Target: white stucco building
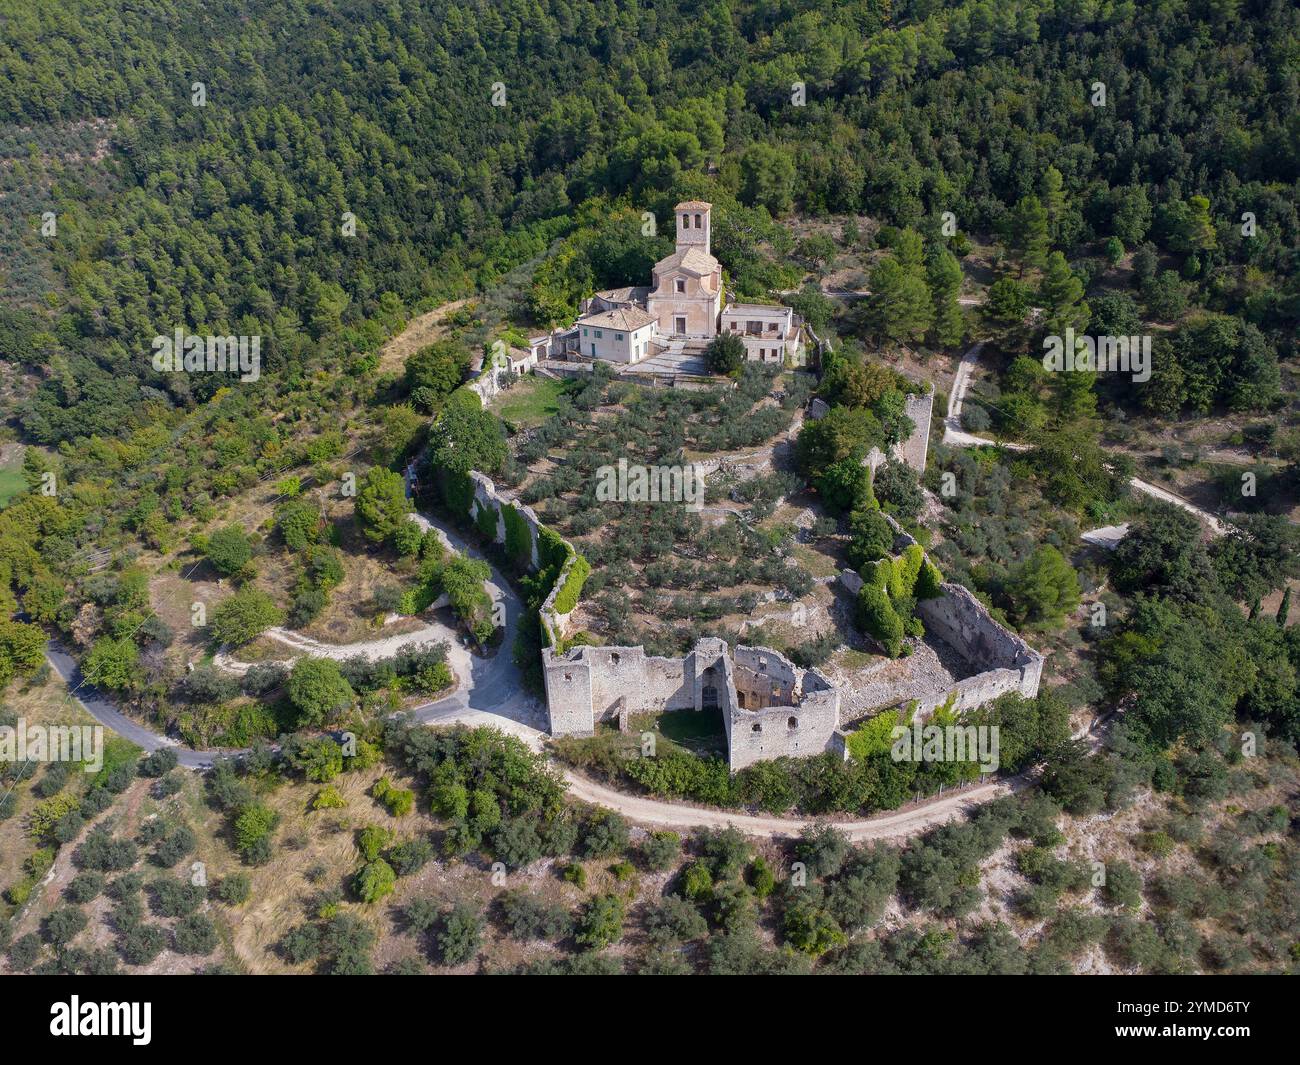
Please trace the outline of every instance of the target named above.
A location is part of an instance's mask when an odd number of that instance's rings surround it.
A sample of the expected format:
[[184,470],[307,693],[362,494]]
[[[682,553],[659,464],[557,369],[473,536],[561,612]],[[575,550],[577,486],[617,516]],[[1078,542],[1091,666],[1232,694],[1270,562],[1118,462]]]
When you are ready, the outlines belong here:
[[747,357],[751,361],[781,364],[788,358],[797,363],[800,353],[802,322],[791,308],[781,305],[739,303],[726,305],[721,314],[720,331],[739,335],[745,344]]
[[648,312],[634,305],[583,315],[576,323],[579,333],[579,348],[582,355],[594,359],[630,364],[642,360],[650,353],[649,346],[655,334],[656,319]]

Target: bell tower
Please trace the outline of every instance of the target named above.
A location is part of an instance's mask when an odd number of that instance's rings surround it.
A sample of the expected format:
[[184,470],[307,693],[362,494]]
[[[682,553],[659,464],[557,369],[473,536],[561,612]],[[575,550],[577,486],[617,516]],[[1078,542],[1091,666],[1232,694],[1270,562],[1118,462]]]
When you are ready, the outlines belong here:
[[676,205],[676,245],[678,252],[693,247],[699,248],[706,254],[710,254],[710,233],[711,203],[699,201],[685,201]]

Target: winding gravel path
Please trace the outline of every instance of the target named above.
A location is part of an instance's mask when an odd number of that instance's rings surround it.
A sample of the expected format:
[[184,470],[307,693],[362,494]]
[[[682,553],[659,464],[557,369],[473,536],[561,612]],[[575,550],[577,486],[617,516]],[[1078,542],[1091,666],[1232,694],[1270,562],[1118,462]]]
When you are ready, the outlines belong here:
[[[943,444],[955,447],[1000,446],[1011,451],[1028,451],[1031,445],[1009,442],[999,443],[964,431],[961,426],[961,415],[965,396],[984,344],[979,340],[962,354],[948,399],[948,406],[944,424]],[[1134,490],[1178,507],[1194,515],[1208,526],[1216,536],[1226,535],[1230,530],[1229,525],[1216,516],[1169,490],[1134,477],[1128,482]],[[1090,530],[1082,534],[1084,541],[1112,547],[1129,530],[1127,525]]]

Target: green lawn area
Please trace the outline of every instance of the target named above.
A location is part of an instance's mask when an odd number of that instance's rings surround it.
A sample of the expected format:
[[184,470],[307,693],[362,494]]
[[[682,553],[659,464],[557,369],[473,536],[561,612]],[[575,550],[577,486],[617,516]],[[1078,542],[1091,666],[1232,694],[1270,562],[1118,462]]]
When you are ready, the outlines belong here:
[[21,449],[16,449],[11,459],[0,467],[0,508],[6,506],[13,497],[27,487],[22,472],[22,454]]
[[526,375],[511,388],[493,399],[490,408],[502,419],[518,427],[525,428],[540,425],[558,411],[557,400],[569,387],[569,382],[533,375]]
[[693,710],[680,710],[654,714],[635,715],[631,723],[634,731],[650,730],[656,732],[666,739],[695,753],[716,753],[725,750],[725,733],[720,712],[707,710],[697,712]]

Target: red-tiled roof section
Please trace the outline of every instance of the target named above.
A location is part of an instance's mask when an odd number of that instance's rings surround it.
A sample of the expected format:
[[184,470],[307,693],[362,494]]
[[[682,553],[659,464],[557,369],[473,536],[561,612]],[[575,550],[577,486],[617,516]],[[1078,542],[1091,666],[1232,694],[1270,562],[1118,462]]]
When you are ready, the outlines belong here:
[[619,308],[583,317],[578,320],[579,324],[632,331],[643,327],[657,321],[656,317],[639,308]]

